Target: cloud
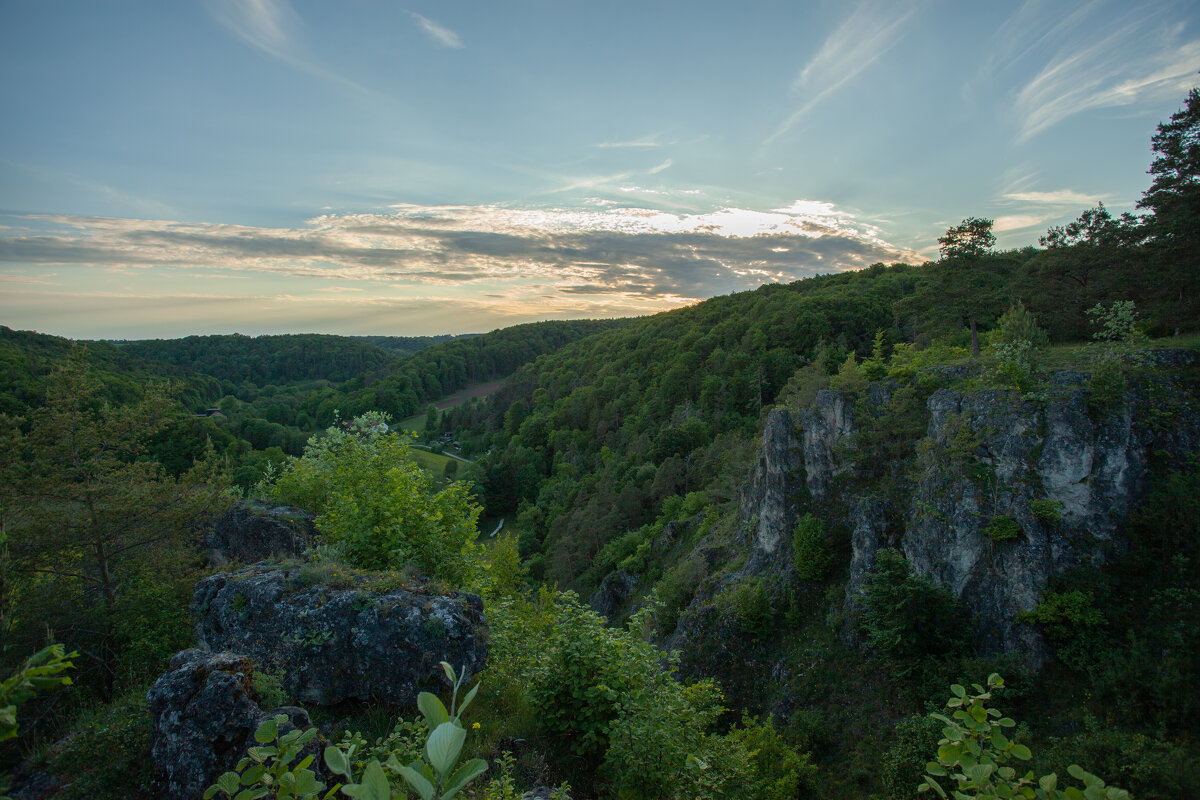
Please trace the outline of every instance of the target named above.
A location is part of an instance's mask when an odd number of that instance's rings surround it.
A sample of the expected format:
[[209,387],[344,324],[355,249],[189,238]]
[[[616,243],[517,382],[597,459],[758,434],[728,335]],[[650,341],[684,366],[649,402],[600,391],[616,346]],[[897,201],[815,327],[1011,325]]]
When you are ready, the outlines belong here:
[[1052,191],[1029,191],[1004,193],[1003,198],[1019,202],[1049,205],[1091,205],[1104,200],[1109,195],[1092,195],[1067,189]]
[[415,12],[410,12],[411,16],[415,19],[422,30],[432,41],[442,47],[454,49],[461,49],[465,47],[457,33]]
[[918,3],[884,3],[879,0],[869,0],[860,4],[825,41],[819,51],[804,67],[793,82],[793,89],[806,99],[763,143],[768,145],[790,130],[816,106],[838,91],[879,59],[899,41],[901,30],[920,8]]
[[658,141],[657,137],[647,137],[639,139],[620,141],[611,141],[593,144],[592,147],[597,148],[618,148],[641,149],[651,149],[664,147],[672,143],[666,143]]
[[375,295],[389,287],[405,287],[408,294],[432,291],[439,287],[474,296],[491,291],[511,292],[516,301],[539,294],[556,299],[555,307],[589,309],[579,297],[591,295],[590,303],[646,304],[643,311],[754,287],[766,281],[783,281],[914,257],[886,242],[877,228],[826,202],[798,201],[786,207],[764,211],[726,207],[703,213],[673,214],[647,208],[609,207],[598,209],[518,209],[495,206],[404,206],[389,214],[322,215],[299,228],[272,228],[166,221],[27,215],[25,229],[0,234],[0,263],[89,269],[95,281],[98,268],[123,270],[123,282],[170,281],[206,269],[312,286],[314,281],[336,281],[335,296],[360,287]]
[[997,233],[1034,227],[1054,218],[1055,215],[1018,214],[1016,215],[998,216],[994,221],[993,229]]
[[[1070,117],[1089,110],[1145,104],[1180,97],[1197,85],[1197,71],[1200,67],[1200,39],[1182,40],[1183,26],[1166,22],[1161,12],[1151,6],[1134,9],[1112,19],[1101,27],[1099,34],[1089,27],[1088,34],[1066,41],[1056,38],[1052,55],[1042,68],[1018,93],[1014,107],[1019,121],[1017,141],[1024,142]],[[1058,37],[1069,37],[1073,29],[1057,25],[1051,31]],[[1092,3],[1080,9],[1074,16],[1091,14],[1099,5]]]
[[376,93],[325,67],[300,47],[297,32],[300,27],[300,19],[287,0],[209,0],[207,6],[214,19],[244,43],[298,70],[339,85],[356,93],[375,96]]

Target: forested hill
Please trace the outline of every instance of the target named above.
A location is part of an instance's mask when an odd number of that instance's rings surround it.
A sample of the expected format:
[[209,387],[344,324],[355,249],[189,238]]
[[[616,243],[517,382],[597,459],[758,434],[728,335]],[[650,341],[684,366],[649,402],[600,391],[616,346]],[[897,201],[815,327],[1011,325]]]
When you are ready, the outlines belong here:
[[736,464],[770,404],[786,400],[789,378],[819,354],[822,371],[833,370],[849,356],[882,358],[895,347],[927,349],[923,358],[970,355],[969,319],[984,337],[1000,316],[1017,301],[1032,311],[1053,342],[1076,341],[1091,335],[1087,310],[1099,303],[1133,301],[1150,333],[1161,335],[1198,328],[1195,294],[1148,227],[1112,217],[1101,207],[1085,213],[1079,223],[1049,232],[1047,248],[981,254],[969,261],[952,257],[920,267],[876,265],[860,272],[826,276],[709,300],[696,306],[641,319],[567,347],[522,369],[458,435],[480,450],[496,449],[477,469],[490,514],[518,513],[524,553],[545,569],[545,577],[589,591],[600,576],[586,571],[607,540],[655,520],[663,501],[677,493],[707,489],[714,498],[729,497],[731,476],[744,474],[745,463]]
[[[103,341],[74,341],[61,337],[27,331],[16,331],[0,325],[0,412],[23,417],[31,409],[41,405],[45,397],[51,374],[74,360],[79,360],[88,366],[102,386],[105,399],[117,403],[126,403],[141,395],[147,379],[163,375],[162,366],[125,349]],[[218,390],[215,380],[197,378],[183,388],[184,403],[194,403]]]
[[462,337],[424,349],[393,365],[384,375],[362,381],[361,388],[351,388],[344,408],[360,411],[379,410],[401,419],[423,411],[427,403],[473,385],[506,377],[523,365],[579,339],[627,324],[629,320],[572,320],[523,324],[472,337]]
[[184,338],[131,341],[120,344],[121,349],[143,358],[205,374],[234,383],[249,381],[262,385],[321,379],[338,382],[379,369],[395,360],[396,356],[372,344],[341,336],[316,334],[268,335],[253,337],[233,333],[229,335],[190,336]]

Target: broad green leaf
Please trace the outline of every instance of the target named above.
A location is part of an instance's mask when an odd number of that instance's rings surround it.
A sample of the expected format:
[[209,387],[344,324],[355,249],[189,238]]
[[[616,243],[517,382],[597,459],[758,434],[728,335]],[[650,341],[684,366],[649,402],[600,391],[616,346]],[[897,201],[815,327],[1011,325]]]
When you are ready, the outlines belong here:
[[239,775],[235,772],[230,771],[223,774],[218,778],[217,783],[219,787],[232,797],[238,790],[240,786]]
[[442,795],[442,800],[449,800],[453,797],[473,779],[487,770],[488,766],[486,761],[476,758],[469,761],[460,766],[445,785]]
[[277,737],[279,723],[273,718],[262,721],[254,735],[255,740],[260,743],[265,744],[274,741]]
[[1030,749],[1026,746],[1021,744],[1014,744],[1011,751],[1014,757],[1021,760],[1029,760],[1032,756]]
[[468,692],[459,705],[457,711],[458,715],[462,715],[475,697],[479,689],[481,684],[477,683],[469,692]]
[[363,774],[362,787],[366,790],[359,795],[360,800],[391,800],[391,791],[389,783],[381,765],[377,759],[372,759],[367,765]]
[[439,775],[446,775],[453,767],[458,757],[466,737],[466,730],[451,722],[445,722],[437,726],[426,742],[426,752],[430,763]]
[[1010,742],[998,728],[992,732],[992,742],[995,747],[1003,751],[1008,749]]
[[952,684],[950,688],[953,694],[960,698],[964,698],[966,695],[966,688],[958,684]]
[[324,755],[324,762],[333,774],[347,777],[351,777],[349,762],[345,754],[338,747],[330,745],[325,748]]
[[432,783],[410,766],[400,768],[400,773],[410,787],[420,795],[423,800],[431,800],[434,794],[434,788]]
[[420,692],[417,703],[431,730],[436,728],[449,720],[449,714],[445,706],[437,696],[427,692]]
[[452,685],[456,683],[457,679],[454,669],[448,662],[444,661],[439,663],[448,680],[449,680]]
[[1038,783],[1044,791],[1051,792],[1055,790],[1057,786],[1057,777],[1056,773],[1049,773],[1039,779]]

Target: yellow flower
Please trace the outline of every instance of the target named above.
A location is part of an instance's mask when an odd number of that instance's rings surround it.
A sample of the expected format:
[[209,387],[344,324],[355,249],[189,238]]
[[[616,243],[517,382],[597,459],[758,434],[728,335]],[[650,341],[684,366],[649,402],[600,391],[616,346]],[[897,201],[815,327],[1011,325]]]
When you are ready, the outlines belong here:
[[472,725],[472,729],[475,730],[475,729],[479,729],[481,726],[479,722],[474,722]]

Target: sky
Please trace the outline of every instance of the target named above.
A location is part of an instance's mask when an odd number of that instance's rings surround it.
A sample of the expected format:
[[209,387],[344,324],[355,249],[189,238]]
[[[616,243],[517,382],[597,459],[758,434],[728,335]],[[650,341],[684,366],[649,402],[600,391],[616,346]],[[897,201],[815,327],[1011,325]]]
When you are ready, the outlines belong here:
[[1114,213],[1131,210],[1149,184],[1152,135],[1200,81],[1200,5],[1190,0],[812,2],[395,0],[0,1],[0,325],[78,338],[146,338],[234,332],[420,335],[485,331],[533,320],[646,315],[760,285],[884,263],[937,258],[937,237],[966,217],[992,218],[1001,249],[1036,245],[1039,236],[1101,202]]

